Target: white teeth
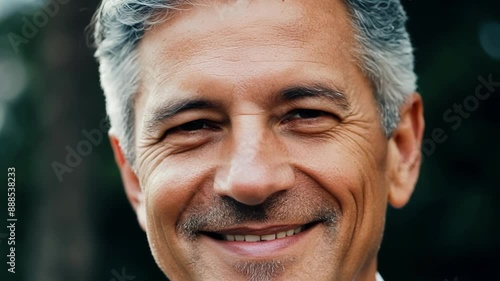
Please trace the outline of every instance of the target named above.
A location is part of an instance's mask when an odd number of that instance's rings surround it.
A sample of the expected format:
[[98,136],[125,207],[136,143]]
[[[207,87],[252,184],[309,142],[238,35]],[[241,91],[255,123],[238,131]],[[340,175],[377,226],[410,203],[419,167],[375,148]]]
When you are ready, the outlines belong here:
[[286,232],[281,232],[276,235],[278,239],[283,238],[287,236],[287,232],[285,231]]
[[242,241],[251,242],[266,241],[270,241],[287,237],[300,233],[302,231],[302,227],[297,227],[299,228],[289,230],[287,231],[280,232],[276,234],[262,235],[263,236],[255,235],[223,235],[225,241]]
[[260,241],[260,236],[256,235],[245,235],[245,241],[250,242],[255,242]]
[[276,234],[273,234],[269,235],[263,235],[261,236],[261,240],[268,241],[277,239],[276,238]]

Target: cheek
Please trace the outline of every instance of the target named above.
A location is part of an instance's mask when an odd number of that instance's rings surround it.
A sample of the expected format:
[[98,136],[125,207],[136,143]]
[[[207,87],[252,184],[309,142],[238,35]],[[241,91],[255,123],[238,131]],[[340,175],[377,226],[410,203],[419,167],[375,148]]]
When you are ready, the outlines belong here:
[[340,144],[330,141],[327,143],[300,144],[294,144],[289,149],[295,162],[295,165],[303,172],[312,178],[331,193],[343,192],[360,186],[364,167],[362,167],[363,162],[358,159],[360,156],[352,153]]
[[189,202],[190,195],[189,174],[184,173],[178,174],[183,170],[181,165],[170,167],[165,167],[161,163],[147,178],[144,185],[145,195],[144,195],[147,220],[147,229],[148,239],[157,247],[156,252],[163,257],[170,255],[175,251],[175,244],[168,242],[175,238],[175,223],[178,217],[182,212],[186,202]]
[[189,207],[198,191],[208,182],[206,179],[210,170],[209,165],[200,165],[200,162],[209,164],[209,161],[174,159],[174,157],[162,161],[156,168],[151,169],[152,173],[144,178],[144,195],[147,220],[147,233],[149,242],[155,259],[162,269],[167,272],[186,272],[185,264],[188,264],[191,257],[190,252],[184,243],[179,243],[179,238],[176,229],[176,225],[182,215]]
[[303,173],[315,181],[338,201],[342,210],[343,216],[351,216],[368,211],[374,205],[380,205],[384,194],[385,178],[385,160],[383,146],[374,142],[370,143],[365,140],[344,136],[339,133],[339,137],[323,142],[318,142],[306,144],[302,143],[290,143],[288,150],[295,161],[294,165]]
[[[353,264],[359,264],[364,259],[375,254],[380,243],[384,220],[386,200],[384,175],[383,168],[378,167],[384,164],[384,157],[372,154],[372,150],[367,150],[366,147],[378,148],[375,143],[369,144],[359,141],[354,145],[350,142],[343,142],[339,140],[321,144],[318,143],[291,147],[289,151],[295,151],[293,158],[297,160],[296,167],[318,184],[320,188],[325,189],[334,200],[338,202],[341,214],[340,221],[338,251],[343,257],[341,267],[348,267]],[[383,147],[378,147],[380,155],[384,153]]]
[[[175,223],[190,203],[196,193],[204,182],[210,166],[207,161],[203,161],[191,159],[185,160],[170,158],[165,160],[156,167],[151,174],[145,184],[146,196],[146,208],[151,217],[154,217],[157,222],[170,230],[175,227]],[[204,162],[204,166],[199,164]]]

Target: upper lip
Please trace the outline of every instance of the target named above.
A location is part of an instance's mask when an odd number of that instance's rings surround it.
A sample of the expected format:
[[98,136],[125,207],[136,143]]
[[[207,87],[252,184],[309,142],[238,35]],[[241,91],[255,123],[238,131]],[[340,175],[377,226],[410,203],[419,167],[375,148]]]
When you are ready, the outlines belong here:
[[311,224],[312,223],[294,224],[279,225],[257,226],[258,225],[252,226],[242,226],[227,228],[222,229],[214,231],[202,231],[207,232],[220,234],[227,235],[236,235],[240,234],[249,235],[260,235],[258,236],[274,234],[282,232]]

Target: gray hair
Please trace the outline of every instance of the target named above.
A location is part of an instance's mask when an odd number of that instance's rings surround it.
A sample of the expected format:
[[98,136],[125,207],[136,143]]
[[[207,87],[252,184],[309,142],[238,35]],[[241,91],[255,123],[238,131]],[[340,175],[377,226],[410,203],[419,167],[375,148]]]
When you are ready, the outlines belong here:
[[[95,56],[100,64],[101,83],[106,99],[106,108],[111,124],[111,132],[117,136],[127,159],[132,165],[135,161],[134,132],[134,102],[139,83],[139,68],[137,60],[137,46],[147,29],[168,19],[169,15],[184,4],[193,4],[188,0],[104,0],[93,18],[94,38],[96,49]],[[387,137],[390,137],[400,120],[399,109],[409,95],[416,90],[416,79],[412,46],[405,25],[407,19],[406,14],[399,0],[344,0],[348,7],[353,25],[356,31],[355,38],[357,42],[356,52],[360,59],[358,63],[366,76],[371,81],[381,116],[382,127]]]

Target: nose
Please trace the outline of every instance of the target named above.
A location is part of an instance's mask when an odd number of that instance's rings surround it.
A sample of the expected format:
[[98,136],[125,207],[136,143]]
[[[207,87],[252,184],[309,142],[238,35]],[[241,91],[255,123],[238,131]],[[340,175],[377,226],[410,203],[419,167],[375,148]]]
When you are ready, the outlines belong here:
[[214,188],[216,193],[221,196],[227,196],[247,205],[257,205],[263,203],[267,198],[275,193],[289,189],[293,187],[295,183],[295,178],[292,166],[289,163],[286,149],[274,132],[269,128],[263,125],[257,125],[241,120],[241,126],[234,125],[230,139],[225,145],[224,155],[225,164],[220,167],[215,176]]

